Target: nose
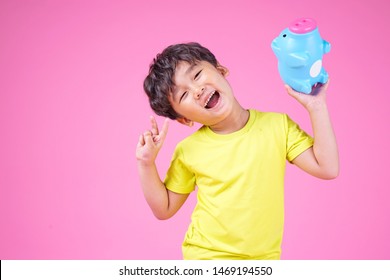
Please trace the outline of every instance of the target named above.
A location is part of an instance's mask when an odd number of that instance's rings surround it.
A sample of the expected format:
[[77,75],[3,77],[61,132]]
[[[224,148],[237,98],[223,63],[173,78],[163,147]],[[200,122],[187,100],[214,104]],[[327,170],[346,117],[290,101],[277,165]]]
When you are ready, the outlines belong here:
[[202,95],[204,91],[205,88],[202,86],[200,86],[194,89],[194,97],[197,99],[199,99]]

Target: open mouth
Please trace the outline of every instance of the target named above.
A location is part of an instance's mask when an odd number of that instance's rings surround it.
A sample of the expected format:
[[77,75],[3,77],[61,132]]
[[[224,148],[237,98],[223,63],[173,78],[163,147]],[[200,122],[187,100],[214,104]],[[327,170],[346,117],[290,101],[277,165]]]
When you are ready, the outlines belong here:
[[214,108],[217,104],[219,100],[220,96],[219,92],[217,91],[213,91],[210,95],[208,99],[206,101],[204,105],[204,108],[209,109]]

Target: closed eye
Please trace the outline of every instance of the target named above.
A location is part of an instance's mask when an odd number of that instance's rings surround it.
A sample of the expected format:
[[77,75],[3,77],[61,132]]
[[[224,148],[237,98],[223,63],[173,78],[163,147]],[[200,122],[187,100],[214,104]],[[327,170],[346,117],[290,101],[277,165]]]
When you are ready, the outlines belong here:
[[200,74],[201,73],[203,69],[198,72],[196,74],[194,78],[195,79],[197,79]]
[[188,91],[187,91],[183,93],[180,98],[179,103],[181,102],[183,98],[187,95]]

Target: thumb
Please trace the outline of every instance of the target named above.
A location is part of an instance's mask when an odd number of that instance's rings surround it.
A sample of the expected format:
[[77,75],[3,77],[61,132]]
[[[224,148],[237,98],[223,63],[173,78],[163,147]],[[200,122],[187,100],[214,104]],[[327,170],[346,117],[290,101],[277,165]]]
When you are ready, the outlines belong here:
[[297,92],[288,85],[286,84],[284,85],[286,90],[288,94],[296,99],[300,96],[298,95],[301,95],[301,93]]

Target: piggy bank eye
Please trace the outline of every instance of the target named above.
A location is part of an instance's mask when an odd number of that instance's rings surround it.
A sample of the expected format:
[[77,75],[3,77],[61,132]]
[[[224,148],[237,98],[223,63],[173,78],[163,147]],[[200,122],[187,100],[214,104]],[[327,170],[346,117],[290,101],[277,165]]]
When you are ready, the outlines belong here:
[[285,37],[288,35],[284,34],[281,36]]

